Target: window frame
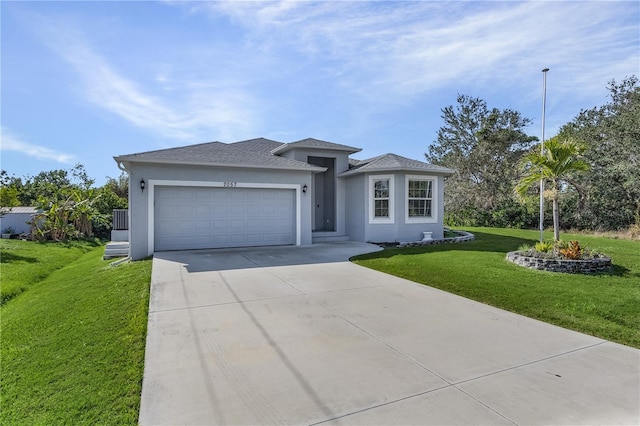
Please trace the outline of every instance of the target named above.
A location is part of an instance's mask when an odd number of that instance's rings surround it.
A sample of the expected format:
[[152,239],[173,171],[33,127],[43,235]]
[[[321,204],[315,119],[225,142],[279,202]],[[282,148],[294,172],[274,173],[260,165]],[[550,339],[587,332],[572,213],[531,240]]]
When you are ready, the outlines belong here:
[[[405,223],[437,223],[438,219],[438,180],[437,176],[419,175],[405,175],[405,217]],[[409,217],[409,181],[431,181],[431,198],[421,198],[411,197],[411,199],[418,199],[431,200],[431,216],[427,217]]]
[[[391,224],[395,223],[395,189],[394,191],[395,183],[394,175],[371,175],[368,180],[369,184],[367,189],[369,202],[369,224]],[[375,204],[376,198],[374,197],[375,193],[375,182],[383,180],[388,180],[389,189],[388,200],[388,217],[375,217]]]

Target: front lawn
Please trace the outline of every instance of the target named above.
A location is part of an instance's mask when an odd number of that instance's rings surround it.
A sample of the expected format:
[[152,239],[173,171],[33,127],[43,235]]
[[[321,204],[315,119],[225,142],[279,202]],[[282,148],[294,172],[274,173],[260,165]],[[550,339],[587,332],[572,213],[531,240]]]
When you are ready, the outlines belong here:
[[62,267],[85,253],[102,245],[98,240],[86,241],[73,241],[64,243],[54,242],[39,242],[1,239],[0,244],[0,272],[2,276],[0,291],[0,306],[28,289],[31,285],[39,282],[54,271]]
[[[149,260],[123,264],[115,268],[103,260],[104,246],[91,247],[88,251],[51,244],[40,246],[35,243],[10,240],[9,244],[17,244],[10,259],[3,258],[2,286],[12,285],[23,276],[34,276],[30,269],[44,270],[51,267],[40,263],[49,262],[51,252],[66,258],[65,266],[56,268],[39,281],[29,281],[29,290],[8,301],[1,309],[1,345],[0,424],[135,424],[138,416],[143,368],[151,264]],[[30,255],[21,246],[26,243],[34,245]],[[5,269],[13,271],[10,279],[5,274]]]
[[[555,273],[531,270],[516,265],[505,260],[506,252],[517,250],[520,245],[536,243],[539,235],[538,231],[486,228],[464,228],[477,236],[475,241],[467,243],[408,248],[392,248],[376,253],[359,256],[351,259],[356,263],[510,311],[560,326],[631,346],[640,348],[640,242],[582,235],[560,234],[563,240],[575,239],[590,248],[612,257],[614,267],[611,273],[590,276]],[[549,234],[544,237],[550,239],[553,235]]]

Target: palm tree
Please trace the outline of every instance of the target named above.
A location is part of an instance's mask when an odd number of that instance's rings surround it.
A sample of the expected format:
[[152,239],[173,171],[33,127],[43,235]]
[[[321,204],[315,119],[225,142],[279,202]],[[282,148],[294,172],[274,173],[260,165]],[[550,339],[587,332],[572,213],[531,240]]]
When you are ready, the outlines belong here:
[[520,162],[524,174],[515,187],[515,192],[523,197],[531,186],[543,180],[550,185],[549,195],[553,204],[554,241],[559,241],[559,209],[558,204],[560,188],[563,183],[571,183],[569,178],[572,173],[589,170],[589,164],[578,158],[582,150],[580,145],[573,139],[561,139],[557,136],[544,142],[544,155],[536,148],[525,155]]

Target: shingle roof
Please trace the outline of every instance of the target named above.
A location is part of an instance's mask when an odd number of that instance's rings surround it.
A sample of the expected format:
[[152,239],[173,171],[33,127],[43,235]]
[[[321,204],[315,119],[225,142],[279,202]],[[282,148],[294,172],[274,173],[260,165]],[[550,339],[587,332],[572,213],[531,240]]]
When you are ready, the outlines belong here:
[[186,146],[118,156],[113,158],[118,162],[132,162],[178,164],[239,167],[313,171],[319,172],[325,170],[325,168],[294,160],[274,155],[270,152],[284,143],[261,138],[228,144],[219,142],[212,142]]
[[275,148],[272,152],[274,154],[280,154],[293,149],[306,148],[327,150],[342,151],[352,154],[362,150],[359,148],[349,146],[325,141],[312,138],[307,138],[302,140],[290,143],[279,145],[281,146]]
[[447,168],[430,164],[400,156],[395,154],[388,153],[366,160],[350,160],[350,168],[338,176],[348,176],[360,173],[373,172],[407,171],[418,172],[426,172],[444,175],[450,175],[454,173],[454,170]]

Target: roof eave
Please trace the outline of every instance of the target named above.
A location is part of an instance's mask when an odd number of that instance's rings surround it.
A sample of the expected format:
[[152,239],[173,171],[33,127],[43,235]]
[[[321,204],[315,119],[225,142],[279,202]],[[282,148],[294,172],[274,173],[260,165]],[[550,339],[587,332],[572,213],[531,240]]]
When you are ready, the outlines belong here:
[[317,147],[293,146],[290,144],[284,144],[270,151],[270,153],[276,155],[280,154],[296,149],[318,150],[323,151],[338,151],[345,152],[349,154],[353,154],[362,151],[362,148],[337,147],[326,148],[324,147]]
[[300,167],[289,167],[273,165],[260,165],[238,164],[203,162],[167,160],[159,159],[143,159],[129,158],[126,156],[114,157],[114,160],[119,163],[137,163],[154,164],[177,165],[199,166],[218,167],[236,168],[259,169],[282,170],[320,173],[325,172],[327,168],[318,166]]
[[339,177],[347,177],[358,174],[367,173],[378,173],[401,172],[406,172],[427,174],[434,175],[451,176],[456,172],[451,169],[437,169],[430,170],[419,168],[394,167],[392,168],[362,168],[353,170],[349,170],[341,173],[336,176]]

